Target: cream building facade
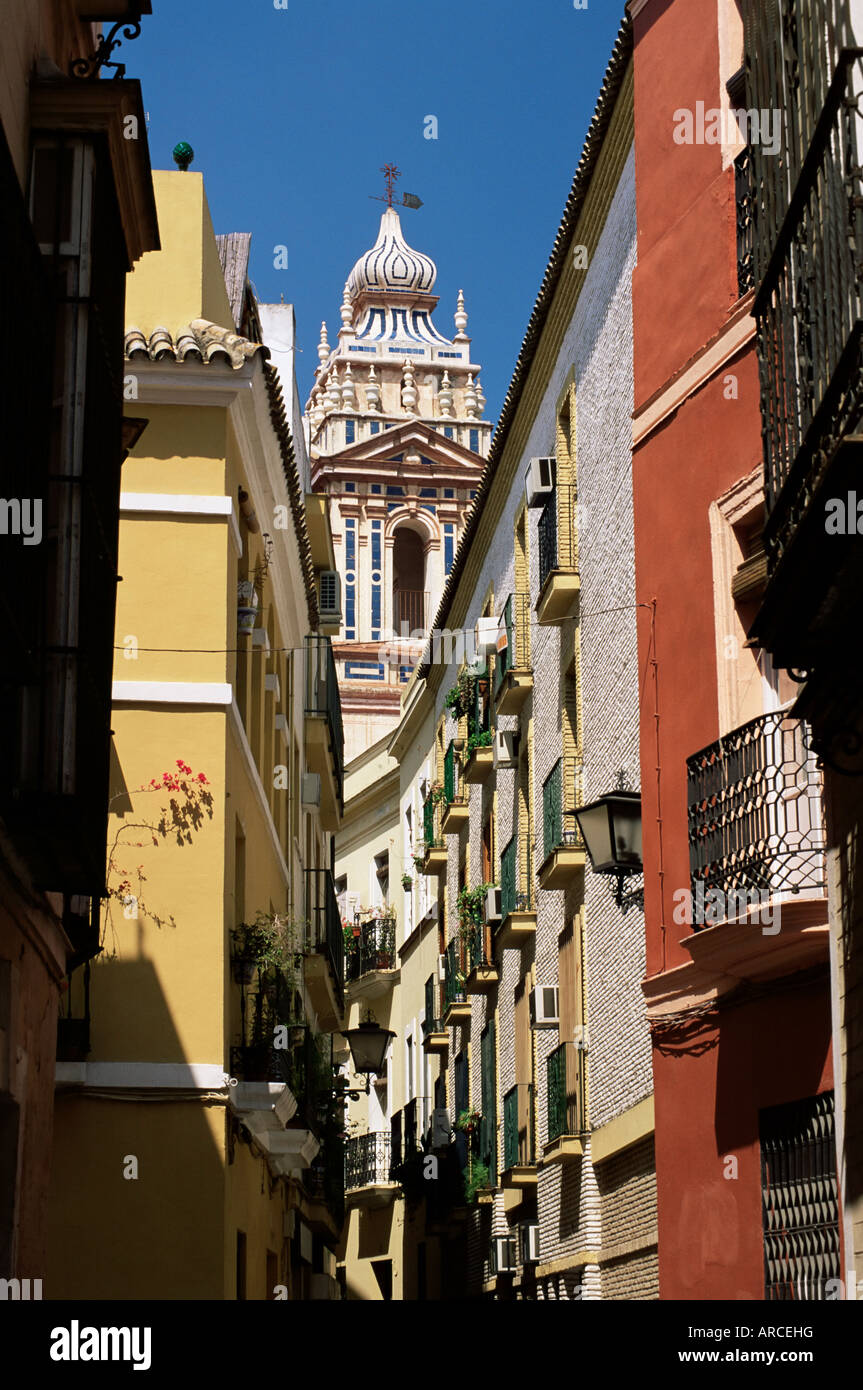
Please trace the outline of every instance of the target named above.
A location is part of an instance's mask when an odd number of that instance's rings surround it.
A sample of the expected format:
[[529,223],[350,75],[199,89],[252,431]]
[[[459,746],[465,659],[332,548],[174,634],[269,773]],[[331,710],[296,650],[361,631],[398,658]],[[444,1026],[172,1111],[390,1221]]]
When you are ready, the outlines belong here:
[[374,1269],[363,1234],[367,1222],[389,1231],[389,1247],[376,1246],[374,1260],[392,1260],[392,1296],[515,1299],[648,1299],[658,1297],[651,1054],[643,1004],[644,921],[637,887],[615,899],[606,876],[593,872],[573,811],[615,789],[621,776],[637,791],[638,690],[631,481],[631,278],[636,251],[630,34],[626,24],[620,33],[480,485],[433,627],[466,637],[466,650],[431,643],[404,697],[400,723],[389,744],[400,782],[398,823],[387,832],[403,876],[386,1017],[394,1033],[383,1105],[354,1107],[347,1186],[349,1220],[342,1252],[348,1289],[371,1287]]

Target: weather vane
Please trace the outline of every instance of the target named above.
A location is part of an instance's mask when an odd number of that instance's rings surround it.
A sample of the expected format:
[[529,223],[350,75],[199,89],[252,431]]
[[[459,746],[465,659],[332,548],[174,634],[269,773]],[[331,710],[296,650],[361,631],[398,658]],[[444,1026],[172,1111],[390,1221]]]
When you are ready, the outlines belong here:
[[401,177],[400,170],[393,164],[388,163],[381,167],[380,171],[384,174],[387,190],[386,195],[368,195],[373,199],[386,202],[391,210],[395,206],[400,206],[411,209],[418,209],[423,205],[422,200],[414,194],[404,192],[400,201],[394,201],[395,181]]

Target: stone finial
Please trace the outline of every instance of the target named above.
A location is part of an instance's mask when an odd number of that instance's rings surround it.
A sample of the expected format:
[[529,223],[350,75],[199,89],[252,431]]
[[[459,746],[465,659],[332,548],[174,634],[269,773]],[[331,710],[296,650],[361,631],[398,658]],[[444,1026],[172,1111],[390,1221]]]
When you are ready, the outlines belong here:
[[352,334],[353,330],[353,310],[347,281],[344,288],[342,304],[340,310],[340,314],[342,322],[342,326],[339,331],[339,338]]
[[464,394],[464,399],[465,413],[468,419],[476,419],[478,402],[472,374],[469,374]]
[[333,411],[338,411],[341,406],[341,390],[336,367],[334,366],[329,376],[326,400],[326,408],[328,412]]
[[375,369],[373,365],[369,366],[368,381],[365,389],[366,395],[366,406],[369,411],[379,412],[381,402],[380,385],[376,377]]
[[484,416],[486,400],[481,384],[478,377],[476,384],[476,388],[478,411],[480,418]]
[[353,410],[357,409],[357,404],[354,381],[352,377],[351,366],[349,362],[346,366],[341,388],[341,395],[342,405],[344,409]]
[[401,396],[402,406],[409,413],[414,413],[418,398],[412,366],[410,359],[406,357],[403,363],[403,382]]
[[464,295],[462,290],[458,290],[457,309],[454,315],[454,321],[456,329],[455,341],[466,340],[467,336],[465,331],[468,323],[468,316],[465,310],[464,303]]
[[327,329],[325,321],[322,320],[319,344],[317,350],[321,366],[327,360],[330,354],[330,347],[328,343]]
[[442,378],[439,399],[440,413],[442,418],[449,419],[454,418],[453,411],[453,391],[448,372],[449,371],[445,371]]
[[315,430],[319,427],[326,415],[326,411],[323,402],[323,393],[319,387],[315,387],[312,393],[312,408],[310,414],[310,418],[312,425]]

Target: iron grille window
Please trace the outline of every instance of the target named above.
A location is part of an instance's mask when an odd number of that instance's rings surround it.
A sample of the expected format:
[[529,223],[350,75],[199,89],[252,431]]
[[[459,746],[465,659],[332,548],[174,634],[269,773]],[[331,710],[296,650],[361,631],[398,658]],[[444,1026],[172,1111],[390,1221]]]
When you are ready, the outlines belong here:
[[456,798],[456,767],[454,741],[450,741],[444,757],[444,790],[447,803],[452,803]]
[[840,1279],[840,1265],[835,1135],[834,1093],[828,1091],[815,1097],[759,1112],[764,1244],[765,1300],[824,1300],[828,1281]]
[[[466,1054],[460,1052],[455,1059],[454,1078],[454,1095],[455,1115],[456,1119],[470,1108],[469,1101],[469,1086],[468,1063]],[[462,1169],[467,1166],[468,1152],[468,1137],[464,1132],[456,1130],[456,1150],[459,1163]]]
[[425,1017],[423,1025],[423,1030],[426,1035],[430,1033],[439,1031],[441,1026],[438,1014],[438,1006],[439,992],[435,976],[431,975],[427,980],[425,986]]
[[741,297],[754,288],[755,280],[753,262],[753,249],[755,233],[755,214],[756,204],[750,184],[751,172],[751,161],[750,150],[747,145],[734,160],[737,239],[737,269],[738,295]]
[[780,710],[756,718],[687,759],[689,837],[692,888],[720,888],[724,892],[752,890],[769,895],[783,891],[823,892],[826,886],[824,857],[825,838],[822,826],[821,781],[813,753],[809,750],[806,724]]
[[464,1003],[466,999],[464,971],[460,943],[457,938],[453,938],[447,945],[445,956],[445,1008],[454,1003]]

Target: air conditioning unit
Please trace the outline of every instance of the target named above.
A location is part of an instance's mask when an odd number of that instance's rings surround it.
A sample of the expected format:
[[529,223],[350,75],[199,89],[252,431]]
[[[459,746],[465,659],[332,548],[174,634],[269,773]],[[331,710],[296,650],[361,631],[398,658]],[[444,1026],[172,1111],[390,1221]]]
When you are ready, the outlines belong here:
[[519,736],[518,732],[495,730],[494,737],[494,767],[509,766],[515,766],[518,760],[519,746]]
[[538,1262],[540,1257],[539,1235],[540,1231],[539,1225],[534,1223],[523,1223],[519,1228],[520,1257],[522,1265]]
[[321,778],[319,773],[303,773],[301,784],[301,799],[303,808],[308,809],[319,808],[321,797]]
[[431,1139],[431,1145],[433,1149],[447,1148],[449,1146],[452,1129],[449,1112],[446,1108],[435,1107],[432,1112]]
[[275,694],[277,704],[280,700],[281,694],[279,678],[277,674],[273,673],[265,675],[265,690],[270,693]]
[[498,645],[499,623],[498,617],[493,616],[489,617],[482,617],[477,620],[476,631],[476,650],[479,655],[496,654]]
[[497,887],[492,887],[487,890],[486,897],[486,922],[500,921],[502,915],[501,902],[501,889]]
[[491,1241],[489,1261],[492,1275],[516,1271],[516,1241],[514,1236],[494,1236]]
[[546,457],[531,458],[525,477],[525,486],[527,503],[528,507],[543,506],[554,490],[556,483],[556,457]]
[[319,577],[319,614],[321,622],[328,625],[342,622],[341,601],[341,578],[337,571],[322,571]]
[[533,1028],[556,1027],[559,1022],[559,991],[557,986],[536,986],[531,990],[529,998],[530,1024]]
[[585,1025],[577,1025],[574,1030],[574,1044],[577,1050],[585,1052],[589,1050],[589,1041],[588,1030]]
[[442,954],[438,956],[438,981],[441,983],[445,983],[446,975],[446,956]]

